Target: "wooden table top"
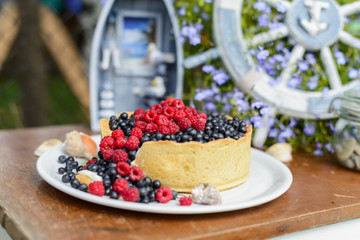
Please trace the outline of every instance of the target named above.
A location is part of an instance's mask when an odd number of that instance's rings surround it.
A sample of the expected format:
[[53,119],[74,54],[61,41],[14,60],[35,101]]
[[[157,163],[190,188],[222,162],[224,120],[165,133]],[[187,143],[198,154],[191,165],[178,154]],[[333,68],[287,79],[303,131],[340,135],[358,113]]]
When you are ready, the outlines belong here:
[[50,138],[56,138],[64,140],[66,133],[72,130],[82,131],[91,134],[87,126],[71,125],[0,131],[0,221],[13,239],[47,240],[58,239],[64,240],[71,239],[167,239],[233,239],[237,238],[246,239],[262,239],[348,220],[360,217],[360,193],[359,188],[360,174],[340,167],[325,158],[316,157],[306,153],[295,153],[293,161],[287,164],[293,175],[293,184],[287,192],[278,198],[268,203],[252,208],[223,213],[196,215],[166,215],[135,212],[102,206],[86,202],[59,191],[48,184],[39,176],[36,170],[37,157],[33,153],[34,149],[43,141]]

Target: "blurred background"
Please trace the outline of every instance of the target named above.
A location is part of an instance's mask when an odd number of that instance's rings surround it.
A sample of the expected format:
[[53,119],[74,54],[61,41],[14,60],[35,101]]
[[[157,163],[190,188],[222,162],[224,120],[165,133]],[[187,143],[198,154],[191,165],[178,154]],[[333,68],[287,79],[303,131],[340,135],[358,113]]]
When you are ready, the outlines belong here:
[[98,16],[102,6],[98,0],[0,0],[0,128],[4,129],[75,123],[89,124],[88,69],[91,40]]

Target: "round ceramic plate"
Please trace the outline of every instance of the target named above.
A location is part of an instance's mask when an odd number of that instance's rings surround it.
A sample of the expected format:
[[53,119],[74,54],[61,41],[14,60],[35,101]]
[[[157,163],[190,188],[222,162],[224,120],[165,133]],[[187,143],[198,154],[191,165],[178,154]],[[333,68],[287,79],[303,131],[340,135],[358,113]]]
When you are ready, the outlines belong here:
[[[244,209],[266,203],[277,198],[288,190],[292,182],[292,175],[289,169],[282,163],[276,159],[265,153],[256,149],[251,149],[251,166],[249,179],[244,184],[229,190],[221,192],[222,203],[218,205],[209,205],[193,204],[190,206],[180,206],[178,201],[171,201],[165,204],[161,204],[155,202],[148,204],[128,202],[124,201],[111,199],[107,197],[100,197],[72,188],[70,184],[66,184],[61,181],[61,175],[57,174],[57,169],[64,165],[57,162],[58,157],[63,154],[66,155],[63,144],[55,147],[44,153],[37,161],[37,170],[41,177],[48,183],[59,190],[74,197],[94,203],[111,207],[135,211],[168,214],[200,214],[222,212]],[[95,135],[94,140],[99,143],[100,137]],[[85,161],[82,159],[77,159],[81,163]]]

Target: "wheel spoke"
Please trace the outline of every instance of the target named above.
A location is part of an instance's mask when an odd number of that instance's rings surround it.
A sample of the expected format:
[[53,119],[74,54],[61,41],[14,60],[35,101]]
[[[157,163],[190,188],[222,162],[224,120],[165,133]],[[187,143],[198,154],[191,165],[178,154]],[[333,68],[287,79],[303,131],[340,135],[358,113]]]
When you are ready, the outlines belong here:
[[330,87],[333,89],[339,89],[343,86],[342,85],[340,78],[334,59],[331,51],[329,47],[325,47],[321,49],[320,53],[320,57],[325,68],[329,81]]
[[302,45],[298,44],[293,48],[286,67],[282,72],[280,76],[281,81],[280,85],[287,85],[288,80],[290,79],[292,74],[295,70],[297,66],[297,64],[296,64],[303,56],[305,52],[305,48]]
[[355,1],[355,2],[344,5],[343,4],[340,8],[340,12],[343,16],[347,16],[352,14],[360,12],[360,3],[359,1]]
[[288,28],[286,26],[277,29],[271,30],[267,32],[257,34],[252,37],[249,41],[250,44],[255,46],[261,44],[276,40],[288,36],[289,32]]
[[340,31],[339,40],[345,44],[349,45],[351,47],[355,48],[360,49],[360,39],[357,38],[353,36],[347,32],[343,31]]
[[264,2],[265,2],[271,6],[275,8],[276,8],[280,5],[282,5],[286,7],[288,10],[291,6],[291,3],[285,0],[264,0]]

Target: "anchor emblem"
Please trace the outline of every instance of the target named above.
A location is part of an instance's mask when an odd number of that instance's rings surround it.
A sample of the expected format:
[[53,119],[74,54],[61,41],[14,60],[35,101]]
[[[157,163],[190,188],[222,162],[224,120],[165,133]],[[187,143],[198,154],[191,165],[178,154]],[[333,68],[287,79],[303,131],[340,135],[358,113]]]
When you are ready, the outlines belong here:
[[328,2],[321,1],[315,0],[306,0],[304,3],[308,8],[310,16],[310,22],[306,19],[300,19],[300,24],[310,35],[314,36],[318,35],[321,31],[325,30],[328,26],[329,25],[325,22],[320,22],[321,13],[322,9],[328,9],[330,6]]

